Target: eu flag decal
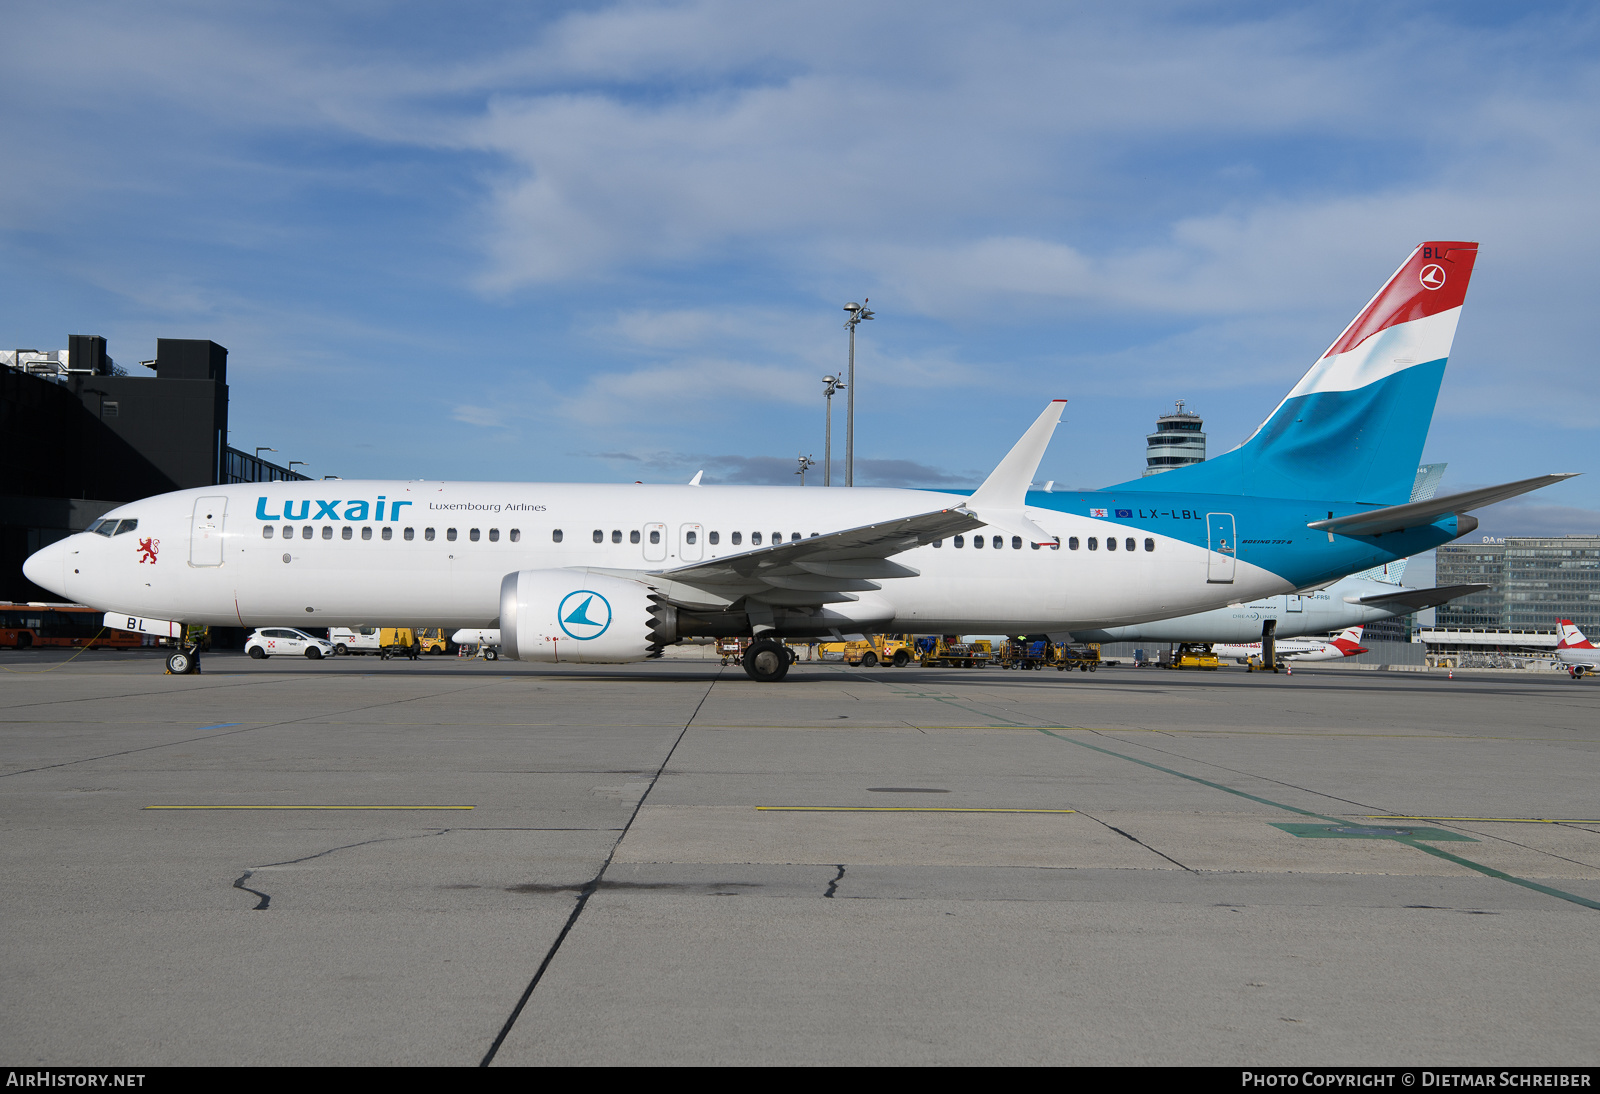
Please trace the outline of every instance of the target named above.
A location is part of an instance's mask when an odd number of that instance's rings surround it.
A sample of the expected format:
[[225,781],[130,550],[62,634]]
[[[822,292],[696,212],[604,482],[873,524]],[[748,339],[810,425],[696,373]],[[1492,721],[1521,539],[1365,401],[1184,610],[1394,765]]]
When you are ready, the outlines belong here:
[[1115,514],[1116,518],[1131,518],[1133,514],[1131,509],[1116,509]]

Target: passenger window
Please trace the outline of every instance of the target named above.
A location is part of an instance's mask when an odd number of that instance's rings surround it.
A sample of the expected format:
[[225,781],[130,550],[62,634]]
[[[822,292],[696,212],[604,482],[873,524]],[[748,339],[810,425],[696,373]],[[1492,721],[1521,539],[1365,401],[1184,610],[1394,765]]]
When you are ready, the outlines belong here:
[[458,537],[457,529],[453,528],[446,529],[446,540],[452,542],[456,541]]
[[936,548],[940,548],[944,545],[942,540],[934,540],[931,544],[932,547]]
[[511,542],[519,542],[521,537],[520,529],[514,529],[516,528],[510,530],[510,535],[509,537]]
[[[1031,545],[1032,549],[1037,550],[1041,549],[1041,544],[1037,542],[1033,542]],[[1055,547],[1059,547],[1058,543],[1057,545],[1052,545]]]
[[1096,551],[1098,548],[1098,541],[1096,537],[1089,537],[1087,540],[1087,548],[1091,551]]
[[649,534],[649,542],[652,544],[659,544],[661,539],[659,530],[651,530]]
[[435,541],[436,533],[435,529],[430,527],[425,529],[424,534],[424,541],[429,542]]
[[353,537],[353,528],[350,526],[343,526],[341,533],[341,537],[345,540],[351,540]]
[[369,526],[363,526],[361,533],[361,538],[365,541],[370,541],[372,538],[372,528]]
[[712,545],[718,545],[720,537],[719,532],[715,531],[708,532],[708,542]]
[[1125,540],[1124,547],[1126,551],[1131,552],[1135,551],[1136,547],[1136,541],[1130,537]]
[[[1117,541],[1115,537],[1108,537],[1106,541],[1106,549],[1109,551],[1115,551],[1117,548]],[[1092,550],[1095,542],[1091,539],[1091,548]]]
[[959,535],[953,537],[952,543],[955,548],[963,548],[965,544],[964,537]]
[[781,544],[783,540],[782,532],[775,532],[771,534],[770,544],[775,546]]
[[480,529],[476,528],[469,529],[469,540],[472,542],[478,542],[481,536]]
[[500,537],[500,531],[496,528],[489,529],[488,538],[490,542],[497,542]]
[[272,525],[263,525],[262,534],[264,539],[270,539],[274,538],[274,531]]
[[641,535],[639,531],[635,529],[636,530],[630,530],[629,537],[629,542],[632,544],[639,544],[641,541]]
[[1153,552],[1155,548],[1155,542],[1153,538],[1146,538],[1144,541],[1144,550],[1147,552]]
[[600,529],[595,529],[592,534],[593,543],[604,543],[604,532]]
[[393,529],[388,526],[382,527],[381,538],[385,541],[390,541],[393,537]]
[[697,543],[697,533],[693,530],[685,532],[685,542],[691,545]]
[[984,537],[981,535],[975,535],[972,540],[972,546],[976,549],[982,549],[985,544]]
[[615,544],[620,544],[622,541],[622,532],[619,530],[613,530],[611,534],[611,541]]
[[554,529],[552,532],[552,541],[556,543],[561,543],[564,537],[562,529]]
[[[332,540],[334,531],[333,526],[329,525],[324,525],[321,530],[321,538],[325,540]],[[305,526],[302,530],[302,538],[311,539],[311,526]]]
[[731,533],[731,544],[737,546],[741,544],[742,540],[742,532],[735,532]]
[[801,533],[795,532],[791,534],[791,542],[799,542],[802,538]]
[[1022,538],[1019,536],[1012,536],[1012,548],[1019,550],[1022,548]]
[[997,535],[992,538],[991,544],[994,549],[998,550],[1003,548],[1003,537],[998,535]]
[[1075,551],[1079,550],[1080,544],[1078,537],[1069,537],[1068,542],[1068,550]]
[[411,527],[404,528],[403,537],[405,541],[409,542],[414,540],[415,530]]
[[753,532],[751,536],[751,541],[752,545],[761,545],[763,541],[762,533],[758,532]]

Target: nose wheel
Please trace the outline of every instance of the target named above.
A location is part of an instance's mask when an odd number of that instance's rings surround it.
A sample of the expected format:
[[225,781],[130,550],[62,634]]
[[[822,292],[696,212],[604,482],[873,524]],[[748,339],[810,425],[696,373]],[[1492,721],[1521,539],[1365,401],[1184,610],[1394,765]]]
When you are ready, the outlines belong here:
[[179,675],[200,674],[200,659],[198,646],[193,645],[185,645],[171,653],[166,660],[166,674]]
[[780,682],[786,675],[792,662],[788,648],[775,639],[759,639],[751,644],[744,653],[742,663],[746,673],[750,678],[759,682]]

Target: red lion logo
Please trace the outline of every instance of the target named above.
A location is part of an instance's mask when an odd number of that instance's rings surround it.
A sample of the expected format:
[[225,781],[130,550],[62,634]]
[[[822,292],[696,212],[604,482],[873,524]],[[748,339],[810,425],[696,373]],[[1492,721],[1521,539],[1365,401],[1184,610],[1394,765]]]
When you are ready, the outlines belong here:
[[139,560],[140,564],[147,563],[156,563],[160,541],[152,537],[140,540],[138,546],[141,556]]

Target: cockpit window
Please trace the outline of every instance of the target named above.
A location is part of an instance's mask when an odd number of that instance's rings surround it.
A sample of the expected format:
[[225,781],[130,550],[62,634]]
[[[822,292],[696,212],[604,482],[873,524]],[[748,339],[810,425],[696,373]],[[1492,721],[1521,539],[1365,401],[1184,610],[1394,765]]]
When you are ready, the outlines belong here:
[[100,534],[108,537],[114,534],[115,529],[118,522],[114,520],[99,519],[92,523],[85,531],[91,533]]
[[134,531],[138,525],[137,519],[123,519],[117,526],[114,535],[119,535]]

